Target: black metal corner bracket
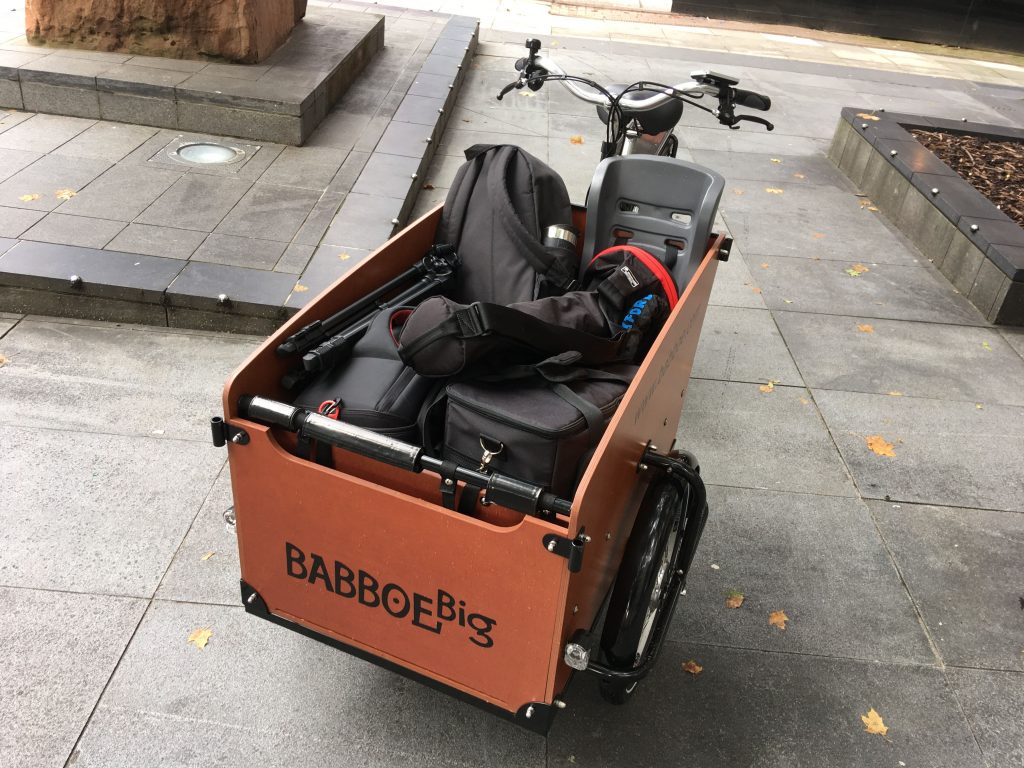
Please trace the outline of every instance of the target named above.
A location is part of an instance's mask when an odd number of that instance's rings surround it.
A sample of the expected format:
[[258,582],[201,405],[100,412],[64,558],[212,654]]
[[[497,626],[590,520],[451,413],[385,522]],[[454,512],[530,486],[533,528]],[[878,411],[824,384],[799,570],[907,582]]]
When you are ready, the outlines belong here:
[[248,444],[249,440],[248,433],[243,429],[234,426],[227,422],[221,417],[211,417],[211,422],[212,442],[215,447],[224,447],[228,441],[237,444],[243,445]]
[[585,545],[592,540],[582,528],[580,532],[573,540],[550,532],[544,536],[542,542],[545,549],[568,560],[568,569],[572,574],[581,571]]
[[726,237],[723,241],[717,253],[718,260],[726,263],[729,259],[733,243],[733,239],[730,237]]

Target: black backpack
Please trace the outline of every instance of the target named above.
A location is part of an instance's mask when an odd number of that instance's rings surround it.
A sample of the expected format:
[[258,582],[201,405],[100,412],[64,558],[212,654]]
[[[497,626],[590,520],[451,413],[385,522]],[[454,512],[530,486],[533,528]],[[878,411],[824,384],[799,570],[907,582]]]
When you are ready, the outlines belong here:
[[437,241],[454,245],[463,261],[452,297],[462,303],[484,301],[504,305],[565,293],[575,287],[580,262],[574,250],[544,246],[545,232],[549,226],[571,227],[572,210],[567,190],[560,176],[546,164],[518,147],[510,145],[476,145],[466,150],[467,162],[459,169],[448,194],[437,234]]

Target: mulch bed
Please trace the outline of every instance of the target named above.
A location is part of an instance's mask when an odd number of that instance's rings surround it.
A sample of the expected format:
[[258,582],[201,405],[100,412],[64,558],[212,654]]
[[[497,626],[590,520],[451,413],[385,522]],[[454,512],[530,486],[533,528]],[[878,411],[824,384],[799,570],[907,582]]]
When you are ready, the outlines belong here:
[[1020,226],[1024,227],[1024,140],[998,140],[980,136],[933,131],[915,128],[909,130],[919,141],[985,196],[1003,212]]

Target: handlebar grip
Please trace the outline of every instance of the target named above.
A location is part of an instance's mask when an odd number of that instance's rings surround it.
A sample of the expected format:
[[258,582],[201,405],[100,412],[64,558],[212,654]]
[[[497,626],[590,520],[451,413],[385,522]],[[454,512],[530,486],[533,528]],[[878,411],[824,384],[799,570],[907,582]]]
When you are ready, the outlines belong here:
[[497,100],[502,100],[504,96],[514,89],[518,86],[518,81],[509,84],[504,87],[497,95]]
[[770,110],[771,105],[770,97],[751,91],[733,88],[732,92],[734,103],[739,106],[764,111]]

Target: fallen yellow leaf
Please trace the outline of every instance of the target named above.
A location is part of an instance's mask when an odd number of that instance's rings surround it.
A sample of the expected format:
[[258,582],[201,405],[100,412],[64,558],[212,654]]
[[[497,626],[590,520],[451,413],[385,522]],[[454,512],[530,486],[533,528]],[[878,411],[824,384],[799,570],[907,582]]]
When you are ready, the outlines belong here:
[[2,367],[7,364],[8,360],[9,359],[2,355],[0,355],[0,367]]
[[346,252],[343,252],[338,255],[339,260],[343,260],[341,261],[347,260],[351,258],[350,254]]
[[868,205],[866,209],[871,212],[876,212],[879,210],[876,206],[872,205]]
[[794,178],[799,179],[805,179],[807,177],[803,174],[798,172],[792,174]]
[[867,266],[861,263],[856,263],[858,264],[853,265],[853,269],[855,269],[861,272],[868,272],[871,270]]
[[777,164],[781,164],[782,162],[782,160],[777,158],[771,158],[771,162]]
[[[979,403],[976,403],[975,405],[976,409],[980,409],[979,410],[984,408],[983,404]],[[2,365],[2,362],[0,362],[0,365]]]
[[983,349],[987,350],[988,351],[992,351],[992,347],[991,347],[989,342],[987,341],[983,341],[981,345]]
[[896,457],[893,444],[887,441],[881,435],[873,435],[864,438],[869,449],[877,455],[881,456]]
[[768,269],[769,267],[769,263],[765,262],[760,264],[761,268]]
[[683,670],[688,673],[695,676],[700,674],[703,670],[703,666],[697,664],[694,660],[690,660],[683,664],[682,667]]
[[860,332],[867,333],[874,333],[874,329],[872,325],[868,324],[859,324],[857,327]]
[[865,731],[871,734],[886,735],[889,729],[884,723],[880,715],[872,707],[867,714],[860,717],[865,726]]
[[853,277],[858,277],[862,274],[870,271],[871,270],[864,265],[859,263],[854,265],[850,268],[845,269],[844,272],[849,275]]
[[784,303],[788,304],[792,304],[794,302],[791,300],[787,299],[783,299]]
[[902,395],[904,394],[900,391],[889,391],[887,394],[891,396],[898,397],[904,396]]
[[188,637],[187,643],[194,645],[196,648],[201,649],[205,648],[212,635],[212,630],[205,628],[201,628],[193,631]]
[[744,601],[745,597],[742,592],[733,591],[728,594],[725,604],[727,608],[734,609],[741,607]]
[[857,117],[870,121],[878,121],[881,119],[874,115],[867,113],[857,113]]
[[755,286],[751,286],[751,288],[752,292],[756,294],[761,294],[763,290],[759,287]]
[[569,140],[571,144],[577,145],[581,145],[584,143],[584,139],[582,135],[572,135]]
[[859,200],[860,207],[862,208],[867,207],[872,205],[872,201],[867,198],[863,198]]
[[815,239],[822,239],[826,237],[826,233],[821,233],[815,232],[817,233],[812,233],[812,237]]
[[804,405],[809,405],[811,401],[808,399],[804,397],[800,397],[799,399],[801,404]]
[[65,201],[69,200],[77,194],[74,190],[70,189],[60,189],[55,192],[56,198]]
[[200,561],[206,561],[213,557],[216,553],[213,551],[209,551],[204,554],[200,559],[202,560]]
[[732,194],[739,196],[744,194],[744,190],[742,189],[734,189]]
[[770,613],[768,621],[770,625],[775,626],[782,630],[786,630],[786,623],[789,619],[789,618],[784,611],[778,610],[780,611],[774,611]]
[[764,189],[766,193],[779,195],[784,194],[784,190],[780,188],[775,188],[769,187]]
[[296,292],[300,293],[308,291],[309,287],[296,283],[293,289],[295,293]]
[[774,389],[777,382],[774,380],[770,380],[765,384],[760,386],[759,388],[761,392],[766,393],[771,393]]
[[40,194],[31,193],[33,194],[26,194],[19,197],[19,201],[20,200],[24,202],[29,202],[34,201],[40,199]]

